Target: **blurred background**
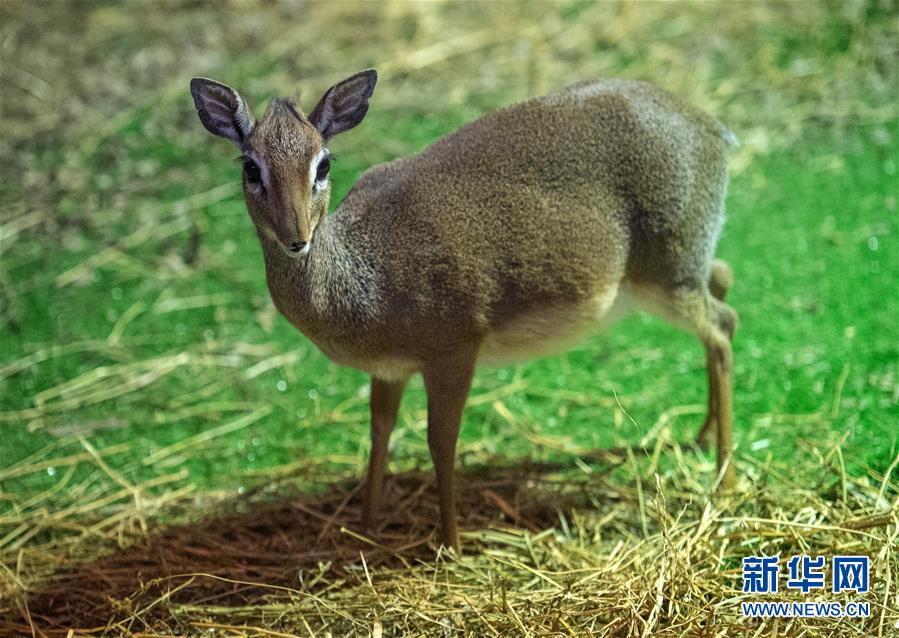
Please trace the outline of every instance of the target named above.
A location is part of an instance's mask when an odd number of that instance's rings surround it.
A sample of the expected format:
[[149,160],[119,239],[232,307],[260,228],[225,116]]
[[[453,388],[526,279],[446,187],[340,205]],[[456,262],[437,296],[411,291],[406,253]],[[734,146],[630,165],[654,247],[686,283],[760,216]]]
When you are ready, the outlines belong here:
[[[891,0],[828,2],[313,2],[264,0],[120,2],[4,2],[0,6],[0,546],[4,562],[21,561],[9,588],[56,567],[65,556],[86,555],[142,533],[148,521],[288,479],[306,489],[361,475],[368,449],[367,377],[331,364],[277,313],[268,298],[258,242],[244,208],[234,148],[202,129],[187,89],[191,76],[208,76],[236,87],[260,115],[271,96],[299,94],[306,111],[331,84],[366,67],[378,68],[380,81],[364,124],[334,141],[332,208],[366,167],[422,149],[441,135],[497,107],[595,76],[650,80],[717,115],[743,143],[733,158],[728,222],[718,249],[737,275],[730,301],[742,317],[735,345],[737,465],[753,481],[776,481],[797,466],[838,470],[861,482],[879,486],[897,455],[899,376],[897,328],[897,5]],[[512,368],[479,371],[463,426],[459,463],[548,458],[602,446],[652,447],[660,440],[690,441],[705,413],[705,360],[696,340],[649,318],[635,317],[566,355]],[[392,469],[428,468],[422,386],[416,381],[407,397],[392,445]],[[699,490],[713,479],[714,457],[699,454],[693,483]],[[103,539],[90,551],[79,544],[85,528],[98,525]],[[58,559],[37,558],[39,549],[54,548]]]

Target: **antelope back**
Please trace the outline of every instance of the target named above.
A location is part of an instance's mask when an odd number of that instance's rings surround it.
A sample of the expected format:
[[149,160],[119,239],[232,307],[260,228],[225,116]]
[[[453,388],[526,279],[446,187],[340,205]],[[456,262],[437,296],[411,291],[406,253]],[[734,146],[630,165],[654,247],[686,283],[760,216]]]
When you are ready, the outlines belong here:
[[[690,281],[705,282],[722,220],[726,175],[725,160],[728,132],[714,118],[663,91],[641,82],[611,80],[586,82],[494,112],[441,139],[421,153],[368,170],[345,199],[334,220],[379,267],[388,303],[397,309],[395,319],[412,316],[422,325],[443,326],[440,331],[485,332],[534,308],[570,308],[601,296],[612,297],[619,284],[626,280],[667,290]],[[455,317],[452,328],[446,325],[445,317]]]

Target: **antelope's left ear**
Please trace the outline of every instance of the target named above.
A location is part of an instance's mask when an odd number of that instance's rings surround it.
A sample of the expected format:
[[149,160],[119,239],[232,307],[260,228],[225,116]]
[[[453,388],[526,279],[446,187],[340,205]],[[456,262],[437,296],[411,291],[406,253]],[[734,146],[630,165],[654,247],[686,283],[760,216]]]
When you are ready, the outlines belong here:
[[238,147],[242,148],[250,134],[254,125],[254,120],[251,112],[243,99],[235,90],[228,86],[210,79],[202,78],[193,78],[190,83],[190,87],[199,118],[205,127],[213,134],[232,140]]
[[373,69],[368,69],[356,74],[345,80],[333,86],[327,91],[309,116],[309,120],[320,133],[325,141],[338,134],[353,128],[361,122],[368,110],[368,100],[373,94],[377,80],[377,72]]

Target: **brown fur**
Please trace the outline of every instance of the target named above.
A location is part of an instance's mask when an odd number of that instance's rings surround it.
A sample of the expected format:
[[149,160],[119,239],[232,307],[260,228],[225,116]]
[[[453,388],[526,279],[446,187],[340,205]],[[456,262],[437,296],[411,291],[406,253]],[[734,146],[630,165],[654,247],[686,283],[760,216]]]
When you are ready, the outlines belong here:
[[[259,231],[271,296],[280,311],[334,360],[373,374],[373,457],[368,496],[371,516],[377,506],[387,440],[406,378],[422,371],[429,394],[429,440],[441,484],[444,541],[457,546],[452,504],[452,464],[458,420],[476,360],[486,357],[494,361],[521,359],[568,346],[593,326],[610,322],[634,308],[647,309],[698,335],[709,352],[710,412],[703,433],[718,425],[719,463],[726,484],[733,484],[730,443],[730,344],[737,316],[722,300],[733,278],[726,264],[712,261],[723,219],[727,145],[734,137],[715,119],[663,91],[642,82],[609,80],[583,83],[494,112],[441,139],[421,153],[372,168],[364,173],[332,216],[325,216],[330,189],[314,194],[309,185],[309,163],[321,152],[325,141],[296,105],[277,101],[241,145],[271,171],[271,188],[264,198],[247,189],[246,204]],[[309,255],[295,260],[282,248],[297,240],[310,241]]]

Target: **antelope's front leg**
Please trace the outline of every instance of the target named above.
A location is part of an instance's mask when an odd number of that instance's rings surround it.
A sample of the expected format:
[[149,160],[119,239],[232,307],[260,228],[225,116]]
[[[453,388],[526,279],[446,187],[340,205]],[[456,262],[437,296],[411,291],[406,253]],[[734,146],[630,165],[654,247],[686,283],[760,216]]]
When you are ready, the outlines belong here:
[[474,368],[474,357],[459,360],[442,362],[437,366],[424,370],[424,382],[428,397],[428,443],[436,474],[441,520],[441,539],[443,544],[460,552],[456,518],[454,488],[454,466],[455,452],[464,406],[471,384]]
[[370,403],[371,415],[371,451],[363,509],[362,523],[365,528],[371,528],[381,506],[383,481],[387,460],[389,439],[396,422],[399,406],[407,381],[389,382],[372,378]]

